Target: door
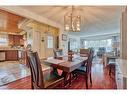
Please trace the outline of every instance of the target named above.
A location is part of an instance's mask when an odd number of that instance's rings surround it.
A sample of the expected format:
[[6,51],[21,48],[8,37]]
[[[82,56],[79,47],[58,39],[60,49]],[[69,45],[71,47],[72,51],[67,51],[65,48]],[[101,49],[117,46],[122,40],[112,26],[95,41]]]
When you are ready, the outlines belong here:
[[41,46],[41,50],[40,48],[41,52],[40,56],[42,57],[40,57],[41,59],[44,58],[50,57],[54,56],[53,51],[53,49],[57,47],[57,41],[56,36],[54,36],[51,34],[47,34],[43,32],[41,32],[41,36],[39,40],[42,42],[40,42]]
[[45,58],[54,56],[53,51],[53,49],[59,47],[57,46],[58,42],[57,44],[57,38],[56,37],[51,35],[52,34],[44,34],[42,31],[41,36],[41,58]]
[[41,33],[38,31],[34,31],[34,35],[33,46],[33,50],[37,52],[38,52],[39,57],[41,57]]
[[46,35],[46,57],[50,57],[53,56],[53,50],[55,46],[55,40],[53,36],[51,35]]

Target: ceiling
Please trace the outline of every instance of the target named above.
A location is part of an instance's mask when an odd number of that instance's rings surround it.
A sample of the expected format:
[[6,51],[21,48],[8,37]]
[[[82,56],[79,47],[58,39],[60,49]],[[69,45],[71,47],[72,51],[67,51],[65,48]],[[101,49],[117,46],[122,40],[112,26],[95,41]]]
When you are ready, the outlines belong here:
[[4,32],[13,33],[18,33],[22,31],[22,30],[18,28],[18,23],[24,19],[24,17],[19,16],[6,11],[0,9],[0,32]]
[[[76,12],[77,14],[81,15],[81,32],[75,33],[71,33],[69,34],[82,36],[87,35],[97,34],[106,33],[108,34],[112,33],[116,33],[120,32],[120,19],[122,11],[121,6],[75,6]],[[64,26],[64,15],[71,11],[71,6],[20,6],[23,8],[27,10],[35,13],[39,15],[47,18],[60,24]]]

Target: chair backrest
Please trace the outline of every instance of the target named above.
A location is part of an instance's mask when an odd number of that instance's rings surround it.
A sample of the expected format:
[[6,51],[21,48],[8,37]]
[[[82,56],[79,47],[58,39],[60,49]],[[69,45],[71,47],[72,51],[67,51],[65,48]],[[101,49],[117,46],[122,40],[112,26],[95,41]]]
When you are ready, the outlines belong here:
[[54,54],[54,57],[58,57],[63,55],[63,50],[61,49],[55,49],[53,50]]
[[33,51],[27,50],[25,51],[24,52],[24,63],[25,63],[27,67],[29,67],[28,54]]
[[84,55],[88,56],[90,52],[90,49],[80,49],[80,54],[82,55]]
[[86,66],[86,70],[87,74],[91,73],[92,64],[93,58],[93,54],[94,56],[93,52],[94,53],[91,49],[90,51],[87,62]]
[[31,73],[31,81],[32,83],[31,84],[33,89],[37,89],[44,88],[44,85],[43,74],[41,66],[41,63],[37,52],[32,52],[28,54],[28,59]]

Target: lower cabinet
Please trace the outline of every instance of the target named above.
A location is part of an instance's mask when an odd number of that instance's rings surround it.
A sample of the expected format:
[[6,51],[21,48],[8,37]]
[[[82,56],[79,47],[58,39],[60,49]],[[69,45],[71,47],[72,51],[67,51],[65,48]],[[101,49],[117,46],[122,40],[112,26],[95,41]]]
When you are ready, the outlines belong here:
[[5,51],[0,51],[0,61],[5,61]]
[[5,60],[8,61],[17,61],[18,59],[18,50],[6,50],[5,53]]

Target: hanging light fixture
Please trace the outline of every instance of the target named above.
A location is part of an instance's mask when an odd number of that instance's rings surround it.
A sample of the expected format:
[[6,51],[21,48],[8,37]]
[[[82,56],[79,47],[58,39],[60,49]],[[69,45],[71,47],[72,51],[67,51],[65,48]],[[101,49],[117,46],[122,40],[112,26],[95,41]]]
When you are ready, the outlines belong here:
[[76,11],[73,5],[72,8],[71,13],[65,15],[64,18],[64,30],[67,31],[74,32],[78,32],[82,29],[80,29],[81,25],[80,26],[81,22],[81,16],[79,15],[77,15]]

